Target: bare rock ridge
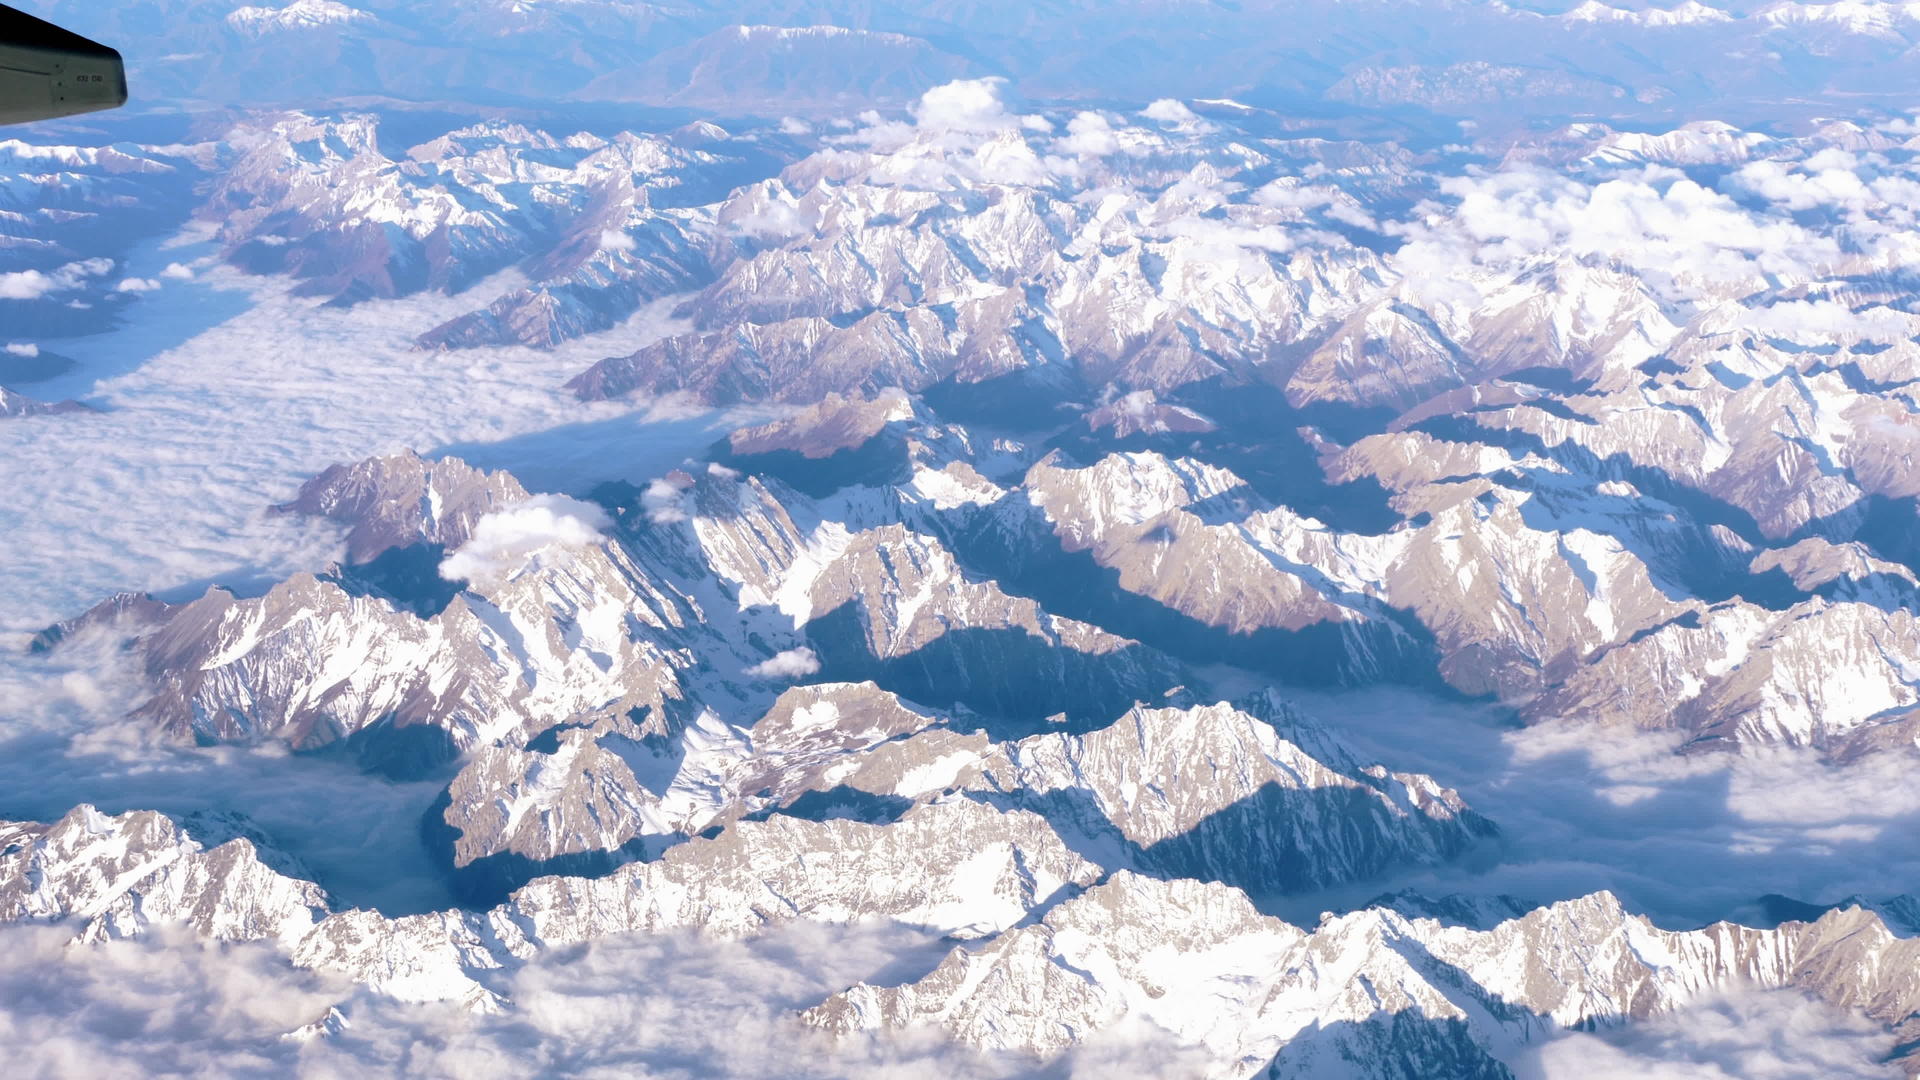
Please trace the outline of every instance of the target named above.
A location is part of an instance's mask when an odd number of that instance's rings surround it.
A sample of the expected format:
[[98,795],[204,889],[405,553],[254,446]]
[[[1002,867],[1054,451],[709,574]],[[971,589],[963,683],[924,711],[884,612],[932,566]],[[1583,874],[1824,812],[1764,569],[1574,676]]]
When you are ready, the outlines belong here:
[[527,492],[509,474],[480,472],[453,458],[431,463],[410,452],[329,468],[303,485],[295,499],[275,507],[277,512],[322,517],[350,526],[347,551],[350,562],[365,563],[392,549],[427,543],[449,552],[470,539],[474,525],[488,513],[529,497]]

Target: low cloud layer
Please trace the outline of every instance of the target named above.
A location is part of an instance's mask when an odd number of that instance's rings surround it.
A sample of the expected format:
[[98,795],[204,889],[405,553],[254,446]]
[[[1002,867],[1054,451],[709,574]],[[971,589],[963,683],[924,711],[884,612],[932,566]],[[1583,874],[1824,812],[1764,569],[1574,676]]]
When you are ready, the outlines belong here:
[[1324,895],[1281,902],[1281,914],[1310,926],[1321,909],[1361,904],[1386,891],[1405,888],[1431,895],[1504,893],[1542,904],[1606,889],[1668,929],[1690,929],[1719,919],[1762,921],[1758,898],[1771,892],[1828,904],[1856,894],[1878,900],[1913,891],[1920,880],[1920,796],[1908,780],[1920,760],[1894,751],[1846,765],[1824,763],[1811,751],[1785,749],[1734,754],[1679,755],[1674,735],[1563,724],[1521,729],[1499,708],[1439,701],[1409,692],[1372,690],[1330,695],[1298,694],[1307,712],[1327,723],[1374,760],[1429,772],[1502,827],[1502,836],[1472,859]]
[[[694,934],[621,935],[545,955],[501,981],[510,1006],[496,1015],[474,1015],[451,1005],[405,1005],[357,989],[338,976],[297,969],[265,944],[209,944],[176,927],[96,946],[68,946],[71,928],[37,925],[0,926],[0,1030],[16,1075],[123,1077],[162,1075],[334,1078],[483,1075],[656,1078],[660,1080],[899,1080],[931,1076],[968,1080],[1140,1078],[1199,1075],[1200,1061],[1153,1029],[1134,1027],[1103,1033],[1060,1062],[980,1052],[928,1030],[887,1031],[834,1039],[799,1024],[794,1013],[857,981],[911,979],[931,969],[948,946],[912,929],[877,923],[842,928],[797,923],[745,942],[713,941]],[[1514,1051],[1508,1059],[1518,1080],[1886,1080],[1899,1074],[1882,1063],[1894,1040],[1869,1021],[1790,991],[1711,994],[1680,1012],[1597,1033],[1564,1033]],[[344,1023],[326,1036],[287,1038],[337,1010]]]
[[[929,969],[946,948],[917,932],[883,924],[840,928],[797,925],[746,943],[716,942],[685,934],[612,938],[544,956],[504,981],[512,1006],[499,1016],[476,1016],[452,1006],[405,1006],[352,989],[329,977],[296,970],[264,946],[211,946],[174,933],[67,950],[59,927],[0,927],[0,1034],[15,1051],[8,1066],[23,1075],[147,1076],[157,1074],[333,1078],[444,1076],[650,1077],[659,1080],[826,1080],[897,1080],[933,1076],[975,1080],[1042,1075],[1126,1080],[1192,1074],[1196,1063],[1148,1031],[1115,1034],[1044,1070],[1031,1058],[977,1053],[926,1031],[833,1040],[798,1023],[793,1013],[857,981],[892,972],[903,978]],[[348,1023],[337,1035],[300,1041],[280,1037],[321,1017],[337,1002]]]
[[1889,1080],[1903,1073],[1883,1062],[1894,1042],[1880,1027],[1851,1012],[1832,1007],[1791,991],[1713,995],[1680,1012],[1600,1034],[1575,1033],[1547,1042],[1516,1064],[1517,1080]]
[[6,1072],[19,1077],[87,1077],[99,1080],[174,1075],[274,1076],[286,1068],[290,1046],[280,1035],[313,1020],[350,989],[339,979],[298,971],[265,946],[226,946],[200,941],[184,929],[161,929],[147,940],[119,942],[100,948],[68,947],[72,929],[55,926],[11,925],[0,929],[0,1038],[8,1048]]
[[177,815],[203,811],[237,811],[249,817],[276,845],[301,859],[341,905],[372,907],[394,914],[446,908],[454,903],[421,838],[419,824],[445,781],[394,782],[362,773],[350,759],[290,752],[283,744],[196,746],[127,716],[151,692],[135,661],[109,633],[81,635],[50,655],[30,657],[8,650],[0,659],[0,820],[54,821],[83,801],[113,813],[146,808]]
[[[63,342],[61,352],[79,362],[73,372],[36,385],[36,397],[88,399],[104,410],[32,425],[0,425],[0,457],[7,461],[10,496],[0,513],[9,558],[0,570],[0,636],[33,632],[123,589],[194,594],[215,581],[256,589],[298,570],[319,570],[340,554],[340,536],[330,525],[265,512],[326,466],[409,447],[449,449],[486,468],[510,467],[534,489],[552,483],[569,492],[603,479],[643,479],[713,441],[706,418],[656,420],[629,403],[582,404],[563,388],[564,379],[606,354],[613,336],[630,348],[675,326],[655,307],[621,328],[547,351],[522,348],[474,349],[453,355],[415,350],[412,335],[473,308],[476,294],[363,303],[346,312],[284,295],[284,281],[253,280],[218,266],[170,285],[171,302],[133,305],[116,331]],[[510,277],[475,287],[484,296],[518,283]],[[163,522],[167,543],[152,542]]]

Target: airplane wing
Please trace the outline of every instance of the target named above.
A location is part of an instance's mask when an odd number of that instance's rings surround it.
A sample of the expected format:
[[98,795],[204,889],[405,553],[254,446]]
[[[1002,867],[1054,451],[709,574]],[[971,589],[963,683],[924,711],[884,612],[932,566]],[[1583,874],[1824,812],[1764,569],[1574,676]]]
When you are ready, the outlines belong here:
[[123,62],[118,51],[0,3],[0,124],[29,122],[118,107],[127,101],[127,90]]

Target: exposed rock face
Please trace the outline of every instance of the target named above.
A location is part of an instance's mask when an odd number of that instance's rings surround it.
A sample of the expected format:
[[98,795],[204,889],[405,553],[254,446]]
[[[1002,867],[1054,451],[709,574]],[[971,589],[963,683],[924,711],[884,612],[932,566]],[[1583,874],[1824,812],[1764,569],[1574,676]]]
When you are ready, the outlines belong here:
[[[217,590],[183,607],[141,644],[156,693],[140,712],[172,730],[218,739],[284,738],[298,747],[318,746],[371,731],[400,740],[392,749],[402,759],[415,747],[427,757],[503,737],[539,722],[598,712],[650,709],[656,731],[673,727],[669,705],[686,697],[680,681],[689,662],[677,639],[691,621],[683,600],[653,587],[618,547],[552,551],[530,574],[499,584],[488,596],[464,593],[425,620],[380,598],[354,595],[335,583],[303,574],[256,599],[242,600]],[[387,771],[411,771],[403,760]],[[385,753],[372,750],[376,768]]]
[[830,394],[820,402],[783,419],[737,430],[728,436],[728,448],[735,457],[757,457],[785,453],[818,460],[867,445],[892,422],[914,419],[918,415],[908,395],[896,389],[879,394],[869,399]]
[[1035,721],[1057,712],[1084,724],[1181,682],[1175,663],[1133,642],[1080,622],[1051,615],[1030,599],[1009,596],[990,583],[969,581],[940,544],[893,524],[852,537],[819,572],[804,600],[814,614],[807,626],[808,639],[830,673],[849,678],[878,677],[920,700],[939,705],[958,703],[991,714]]
[[[849,784],[873,794],[920,796],[927,792],[870,779],[885,774],[888,760],[902,759],[895,772],[914,766],[924,752],[913,736],[925,734],[928,745],[984,743],[983,739],[939,730],[945,718],[916,710],[872,684],[816,684],[785,691],[762,719],[742,731],[706,714],[678,740],[636,738],[612,729],[562,728],[525,747],[489,746],[476,750],[450,786],[440,820],[458,832],[451,846],[455,867],[520,860],[550,872],[569,865],[601,871],[743,816],[762,814]],[[515,885],[512,872],[499,879]]]
[[1088,413],[1085,420],[1089,428],[1097,432],[1106,432],[1116,439],[1177,433],[1205,433],[1217,430],[1216,425],[1200,413],[1179,405],[1161,402],[1152,390],[1139,390],[1121,396],[1114,401]]
[[[1075,468],[1056,458],[1043,461],[1027,474],[1025,495],[1039,519],[1009,499],[1006,547],[1036,543],[1026,538],[1043,528],[1065,554],[1087,553],[1095,572],[1124,592],[1093,600],[1101,611],[1149,641],[1175,638],[1185,626],[1213,632],[1208,642],[1244,664],[1307,680],[1345,682],[1442,680],[1463,691],[1524,700],[1550,681],[1568,660],[1681,615],[1689,609],[1662,592],[1648,567],[1628,550],[1578,524],[1579,502],[1557,513],[1545,492],[1529,495],[1483,483],[1433,485],[1421,520],[1377,536],[1344,534],[1288,508],[1272,506],[1235,473],[1199,462],[1135,452],[1112,455],[1089,467]],[[1161,611],[1115,603],[1129,593],[1153,601]]]
[[[916,391],[949,380],[967,384],[1057,364],[1087,385],[1158,391],[1230,373],[1245,377],[1270,354],[1302,343],[1326,296],[1349,297],[1379,279],[1379,261],[1363,251],[1311,251],[1272,260],[1241,257],[1222,264],[1209,240],[1178,228],[1194,204],[1179,198],[1130,193],[1119,207],[1075,204],[1067,186],[1039,180],[997,184],[979,191],[982,202],[960,214],[942,190],[901,190],[896,179],[920,163],[945,171],[936,145],[914,143],[847,168],[841,159],[794,165],[779,179],[743,189],[719,210],[720,219],[781,223],[761,247],[732,262],[685,309],[697,320],[694,332],[597,365],[570,384],[585,398],[678,393],[717,403],[766,399],[808,404],[831,392],[869,394],[894,385]],[[1158,186],[1187,174],[1193,184],[1213,184],[1237,167],[1218,149],[1175,138],[1165,148],[1178,165],[1151,160],[1121,182]],[[1254,232],[1288,219],[1286,212],[1241,204],[1233,207],[1231,228]],[[1011,131],[994,144],[1012,156],[1036,153]]]
[[1110,726],[1084,735],[1037,735],[1003,747],[983,762],[965,788],[991,800],[1040,808],[1063,830],[1116,853],[1112,865],[1128,865],[1165,876],[1227,882],[1257,893],[1301,892],[1376,876],[1387,868],[1445,861],[1495,830],[1431,777],[1389,772],[1383,765],[1362,766],[1331,736],[1268,698],[1247,704],[1262,715],[1224,704],[1185,709],[1136,709]]
[[699,209],[663,214],[646,210],[647,194],[630,182],[617,182],[597,194],[595,203],[531,269],[539,284],[504,294],[484,308],[455,318],[419,336],[421,347],[452,349],[513,344],[544,348],[615,327],[650,302],[694,289],[711,278],[708,215]]
[[1877,729],[1904,722],[1920,704],[1907,659],[1920,644],[1911,610],[1886,611],[1866,603],[1835,603],[1815,598],[1778,613],[1746,605],[1720,605],[1610,650],[1531,706],[1529,711],[1541,717],[1578,716],[1591,721],[1681,728],[1703,744],[1777,744],[1821,747],[1843,756],[1890,732]]
[[526,921],[529,938],[548,944],[575,942],[604,934],[609,923],[636,930],[698,925],[723,936],[743,935],[771,923],[799,918],[841,922],[880,917],[937,928],[956,936],[981,937],[1013,924],[1069,886],[1090,884],[1100,868],[1068,849],[1039,816],[1017,811],[1002,813],[964,800],[913,810],[888,826],[846,821],[810,822],[784,816],[738,825],[715,839],[677,846],[655,863],[636,864],[598,881],[548,877],[518,892],[502,914]]
[[351,527],[347,539],[349,560],[364,563],[391,549],[420,544],[436,545],[447,552],[458,548],[470,538],[475,523],[486,514],[527,498],[528,494],[510,474],[479,471],[454,457],[431,463],[408,451],[398,455],[332,466],[302,486],[296,498],[275,508],[280,512],[324,517]]
[[[328,516],[349,530],[349,551],[366,560],[324,577],[300,575],[253,599],[217,590],[180,607],[155,609],[129,628],[154,690],[139,715],[185,735],[226,741],[284,740],[303,750],[341,744],[367,769],[393,776],[423,776],[462,758],[444,806],[433,813],[428,833],[476,898],[492,898],[544,871],[600,872],[764,805],[734,772],[747,767],[794,799],[813,789],[769,764],[752,724],[773,704],[782,677],[762,672],[773,653],[805,658],[796,674],[878,683],[932,705],[971,709],[972,723],[1005,738],[1062,712],[1081,725],[1104,723],[1139,700],[1159,700],[1187,680],[1178,664],[1141,644],[1058,615],[965,573],[937,538],[896,523],[849,530],[793,490],[717,469],[621,508],[612,533],[500,549],[496,519],[524,526],[523,507],[538,506],[511,477],[406,455],[329,469],[285,509]],[[485,547],[492,570],[448,591],[437,610],[407,605],[372,572],[401,551],[469,553]]]

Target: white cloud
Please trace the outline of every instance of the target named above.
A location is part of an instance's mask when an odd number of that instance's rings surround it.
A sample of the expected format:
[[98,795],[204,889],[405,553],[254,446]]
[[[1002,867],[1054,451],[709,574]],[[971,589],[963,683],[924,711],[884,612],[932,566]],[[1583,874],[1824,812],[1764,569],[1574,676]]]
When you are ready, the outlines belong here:
[[8,1046],[8,1073],[20,1076],[266,1075],[291,1055],[275,1036],[309,1022],[349,990],[341,980],[295,971],[264,945],[224,946],[198,941],[182,929],[161,930],[150,941],[116,943],[100,949],[66,948],[71,928],[12,925],[0,931],[0,1040]]
[[50,276],[36,270],[0,273],[0,299],[23,300],[37,299],[54,290],[55,286]]
[[1162,98],[1152,102],[1141,113],[1148,118],[1165,124],[1196,124],[1203,123],[1200,117],[1181,101],[1170,98]]
[[603,250],[622,252],[631,252],[637,248],[637,243],[632,237],[625,233],[617,230],[606,230],[601,233],[600,240],[600,245]]
[[778,241],[810,234],[817,230],[819,223],[816,211],[788,199],[773,198],[749,213],[737,214],[726,219],[726,226],[738,234]]
[[1068,123],[1066,136],[1055,141],[1055,145],[1061,152],[1077,156],[1099,157],[1114,153],[1120,149],[1120,143],[1117,133],[1105,116],[1097,112],[1083,111],[1075,115]]
[[808,135],[813,132],[813,127],[805,121],[789,116],[781,119],[778,125],[778,130],[781,134],[798,137]]
[[822,668],[819,659],[811,648],[803,646],[785,650],[763,662],[746,669],[746,674],[756,678],[790,680],[802,678],[815,674]]
[[859,116],[864,127],[851,135],[828,138],[828,143],[881,155],[876,162],[862,154],[830,149],[813,159],[816,165],[837,164],[877,185],[938,189],[973,182],[1042,187],[1075,172],[1074,159],[1053,155],[1043,158],[1031,141],[1052,135],[1054,125],[1043,116],[1014,114],[1003,99],[1004,78],[956,80],[927,90],[910,110],[910,120],[888,120],[871,109]]
[[682,499],[691,479],[681,474],[652,480],[642,493],[641,504],[649,520],[656,524],[669,524],[687,521],[689,516]]
[[1199,246],[1203,257],[1224,257],[1237,250],[1283,253],[1296,247],[1296,238],[1286,227],[1270,224],[1250,224],[1209,217],[1190,216],[1174,220],[1165,227],[1165,236],[1187,241]]
[[1575,1033],[1547,1041],[1519,1061],[1515,1072],[1519,1080],[1887,1080],[1899,1072],[1882,1063],[1894,1040],[1879,1026],[1852,1012],[1840,1010],[1791,991],[1712,995],[1681,1011],[1600,1034]]
[[1788,301],[1760,307],[1742,308],[1727,329],[1752,331],[1793,341],[1809,342],[1852,339],[1871,342],[1893,343],[1910,339],[1920,332],[1920,318],[1883,306],[1873,306],[1857,311],[1833,299],[1808,301]]
[[1599,257],[1627,265],[1673,299],[1696,299],[1709,291],[1739,293],[1763,287],[1771,279],[1804,279],[1837,262],[1843,253],[1833,237],[1808,231],[1785,216],[1749,211],[1721,192],[1704,187],[1672,169],[1652,167],[1592,184],[1528,166],[1447,179],[1439,185],[1452,204],[1423,203],[1414,222],[1387,226],[1408,240],[1393,260],[1412,285],[1454,288],[1476,268],[1512,269],[1541,256]]
[[1829,150],[1797,164],[1768,161],[1753,162],[1736,171],[1732,177],[1735,185],[1790,210],[1804,210],[1829,207],[1860,211],[1877,202],[1876,197],[1855,171],[1859,163],[1851,154]]
[[1304,183],[1295,178],[1283,178],[1263,186],[1253,194],[1252,201],[1263,206],[1304,216],[1316,210],[1334,221],[1374,231],[1381,229],[1379,223],[1346,193],[1330,185]]
[[193,268],[179,262],[175,262],[170,264],[158,274],[160,278],[171,280],[192,280],[196,274]]
[[36,300],[53,293],[69,291],[113,269],[115,261],[105,258],[95,258],[67,264],[49,273],[36,270],[0,273],[0,299],[23,300]]
[[[648,403],[582,403],[562,387],[560,376],[673,331],[669,297],[623,326],[551,349],[483,348],[450,354],[415,350],[412,336],[519,282],[510,275],[455,297],[429,295],[335,309],[285,295],[282,280],[244,280],[232,270],[215,266],[171,288],[178,303],[132,306],[119,328],[62,345],[81,364],[73,374],[36,386],[43,398],[88,397],[108,406],[85,425],[0,425],[0,451],[13,499],[0,506],[0,535],[8,538],[8,558],[0,570],[0,632],[31,631],[84,610],[119,589],[198,591],[212,581],[260,586],[299,570],[319,570],[340,554],[338,529],[318,521],[266,514],[322,468],[408,447],[449,450],[484,468],[511,468],[534,490],[576,491],[603,479],[642,481],[712,443],[712,409],[654,408]],[[166,521],[168,543],[152,542],[156,521]],[[95,383],[99,371],[126,372]],[[155,340],[180,343],[156,352]]]
[[157,291],[162,287],[161,282],[154,278],[129,277],[123,280],[115,287],[115,291],[126,293],[135,293]]
[[1787,750],[1733,754],[1678,754],[1680,735],[1560,722],[1513,730],[1510,715],[1495,707],[1449,703],[1402,691],[1364,690],[1331,694],[1293,693],[1308,713],[1333,726],[1374,760],[1431,773],[1500,826],[1503,837],[1484,859],[1405,873],[1283,907],[1281,914],[1309,922],[1330,905],[1359,905],[1383,893],[1406,887],[1429,895],[1506,893],[1545,903],[1609,889],[1629,907],[1674,930],[1726,918],[1760,918],[1757,899],[1772,892],[1824,905],[1856,894],[1880,900],[1913,890],[1920,877],[1920,794],[1904,780],[1920,765],[1920,754],[1892,751],[1844,765],[1823,763],[1813,751]]
[[560,495],[537,495],[506,508],[486,514],[475,523],[468,542],[443,560],[439,568],[442,578],[485,583],[519,568],[532,555],[550,547],[581,548],[600,543],[612,521],[600,506]]
[[[615,937],[540,957],[502,981],[513,1006],[499,1015],[476,1015],[449,1005],[408,1006],[345,988],[336,980],[293,969],[264,946],[207,946],[175,933],[64,950],[60,928],[0,927],[0,1038],[7,1040],[10,1070],[28,1076],[246,1075],[334,1080],[412,1076],[642,1076],[664,1080],[905,1080],[933,1075],[961,1080],[1010,1080],[1035,1073],[1031,1057],[974,1051],[924,1029],[833,1038],[804,1026],[794,1014],[842,988],[891,970],[929,968],[950,945],[915,931],[882,923],[842,928],[797,924],[747,942],[717,942],[689,934]],[[1196,1074],[1196,1061],[1148,1030],[1098,1036],[1049,1075],[1124,1080]],[[297,1042],[279,1036],[320,1017],[337,1002],[349,1023],[338,1035]]]
[[939,132],[990,133],[1019,127],[1020,120],[1006,109],[1000,92],[1006,80],[996,77],[979,79],[958,80],[928,89],[912,109],[916,125],[924,131]]
[[26,358],[33,358],[38,356],[40,352],[39,345],[30,343],[10,343],[4,346],[4,351],[10,355]]

